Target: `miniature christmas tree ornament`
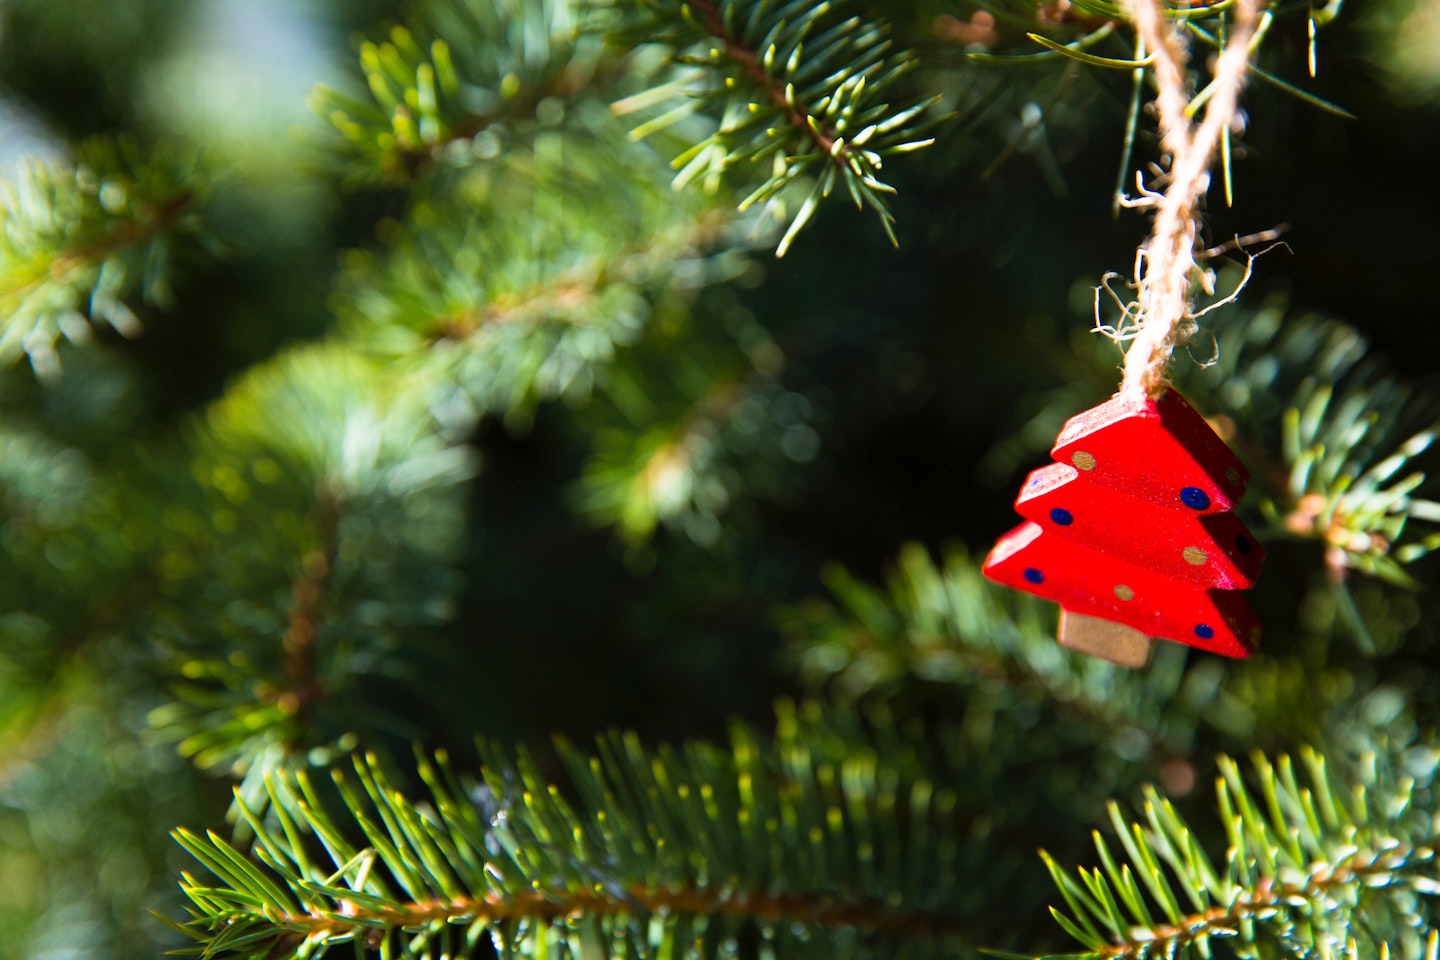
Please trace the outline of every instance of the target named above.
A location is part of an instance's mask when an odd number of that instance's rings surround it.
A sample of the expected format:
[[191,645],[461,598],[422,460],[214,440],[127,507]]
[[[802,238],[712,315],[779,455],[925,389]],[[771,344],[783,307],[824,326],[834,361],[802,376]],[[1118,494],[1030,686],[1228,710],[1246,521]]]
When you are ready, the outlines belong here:
[[1163,388],[1155,398],[1123,394],[1068,421],[1051,450],[1055,463],[1030,473],[1015,504],[1025,522],[1000,538],[985,561],[984,573],[993,580],[1057,602],[1062,608],[1060,643],[1132,668],[1146,664],[1155,639],[1168,639],[1227,656],[1247,658],[1255,648],[1262,627],[1240,591],[1253,586],[1265,553],[1233,511],[1249,474],[1201,416],[1172,388]]

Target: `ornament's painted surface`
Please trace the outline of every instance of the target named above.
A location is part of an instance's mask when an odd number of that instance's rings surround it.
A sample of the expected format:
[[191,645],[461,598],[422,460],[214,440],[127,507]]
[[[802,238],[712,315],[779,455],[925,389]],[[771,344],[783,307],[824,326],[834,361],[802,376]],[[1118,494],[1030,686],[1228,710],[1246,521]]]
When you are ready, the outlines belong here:
[[1231,657],[1249,657],[1260,634],[1260,622],[1243,597],[1234,591],[1209,590],[1118,560],[1043,531],[1039,525],[1028,521],[1000,538],[985,562],[984,573],[993,580],[1059,603],[1066,610],[1125,624],[1153,637],[1169,639]]
[[1210,513],[1191,507],[1176,509],[1092,483],[1087,475],[1064,463],[1054,463],[1030,473],[1015,504],[1018,513],[1053,534],[1126,561],[1206,588],[1249,589],[1260,572],[1264,551],[1234,512]]
[[[1015,505],[1027,521],[998,540],[983,569],[991,579],[1058,602],[1063,610],[1231,657],[1249,657],[1261,633],[1259,619],[1237,590],[1250,588],[1258,575],[1265,552],[1231,509],[1244,491],[1248,473],[1214,431],[1186,401],[1171,389],[1159,399],[1136,403],[1115,399],[1070,419],[1051,452],[1057,462],[1030,473]],[[1134,660],[1133,639],[1120,629],[1111,634],[1082,620],[1076,634],[1116,648],[1108,659]]]
[[1135,404],[1117,398],[1070,418],[1060,434],[1052,451],[1052,459],[1074,467],[1091,481],[1164,506],[1186,507],[1202,514],[1230,511],[1243,494],[1249,474],[1210,426],[1178,393],[1169,389],[1161,399]]

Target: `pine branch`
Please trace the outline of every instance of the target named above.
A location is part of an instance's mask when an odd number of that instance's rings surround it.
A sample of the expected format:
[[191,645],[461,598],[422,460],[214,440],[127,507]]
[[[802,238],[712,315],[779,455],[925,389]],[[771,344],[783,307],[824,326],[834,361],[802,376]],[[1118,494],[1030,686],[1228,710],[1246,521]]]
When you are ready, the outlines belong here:
[[[846,701],[893,697],[911,681],[971,687],[977,684],[996,684],[1012,700],[1047,704],[1069,719],[1106,731],[1159,729],[1160,704],[1169,704],[1180,682],[1183,660],[1157,662],[1146,684],[1128,684],[1126,672],[1101,661],[1062,650],[1054,640],[1053,606],[991,584],[964,550],[952,549],[938,567],[921,544],[906,544],[883,588],[870,586],[834,565],[823,576],[836,604],[812,601],[776,611],[803,679]],[[1179,709],[1172,709],[1167,725],[1172,736],[1180,728]]]
[[[1186,375],[1183,385],[1210,408],[1234,418],[1227,429],[1255,474],[1271,535],[1322,542],[1331,577],[1339,583],[1352,568],[1407,587],[1416,583],[1404,568],[1440,546],[1440,507],[1431,477],[1434,438],[1440,434],[1440,396],[1400,380],[1360,333],[1343,322],[1310,314],[1287,316],[1283,302],[1273,301],[1258,311],[1237,316],[1216,332],[1215,363]],[[1234,286],[1234,274],[1221,279],[1222,286]]]
[[[1334,900],[1356,886],[1387,885],[1398,870],[1409,865],[1407,853],[1378,853],[1366,856],[1357,851],[1330,864],[1312,865],[1306,879],[1286,883],[1263,877],[1253,888],[1237,895],[1232,904],[1182,916],[1172,924],[1157,924],[1139,936],[1136,942],[1117,945],[1100,952],[1103,957],[1127,957],[1158,948],[1172,954],[1186,950],[1209,938],[1229,938],[1237,930],[1258,917],[1267,917],[1301,903],[1322,904]],[[1131,929],[1129,936],[1136,937],[1138,931]]]
[[512,427],[524,427],[539,402],[560,397],[581,401],[605,378],[619,348],[641,336],[662,306],[683,306],[702,286],[727,280],[743,269],[749,220],[703,208],[694,197],[681,203],[655,174],[647,149],[628,144],[612,119],[595,121],[611,128],[618,145],[568,137],[532,153],[515,152],[461,184],[465,204],[424,201],[411,211],[408,227],[381,257],[356,253],[342,279],[339,310],[350,337],[400,361],[422,361],[446,372],[481,412],[502,416]]
[[443,424],[433,411],[448,389],[434,372],[388,369],[343,346],[321,344],[286,352],[233,385],[192,438],[190,473],[200,480],[199,489],[181,487],[167,509],[170,528],[158,568],[162,601],[145,615],[173,659],[175,701],[150,713],[150,724],[202,768],[244,777],[243,794],[253,807],[264,795],[264,775],[308,751],[349,750],[355,734],[385,720],[357,689],[362,679],[386,672],[403,635],[411,645],[423,639],[424,629],[448,618],[458,578],[452,568],[462,544],[464,484],[475,468],[469,452],[456,441],[471,424]]
[[62,337],[80,345],[91,339],[91,323],[104,323],[126,337],[139,335],[140,323],[128,299],[137,294],[148,304],[167,306],[176,260],[202,253],[213,257],[222,251],[219,241],[208,233],[201,216],[214,188],[194,159],[162,146],[147,158],[130,142],[93,141],[79,148],[73,166],[31,166],[4,187],[0,215],[0,362],[25,353],[38,374],[52,375],[60,371],[56,345]]
[[629,113],[681,94],[688,100],[642,124],[633,134],[639,138],[677,125],[699,111],[708,114],[719,126],[676,158],[676,186],[700,182],[708,192],[717,191],[727,170],[735,166],[769,164],[772,172],[741,202],[741,209],[760,203],[780,215],[785,191],[803,177],[816,177],[776,247],[782,257],[824,198],[841,185],[857,207],[874,209],[891,242],[896,243],[887,198],[895,189],[879,178],[884,157],[924,147],[933,141],[921,136],[928,125],[918,119],[936,98],[894,108],[885,98],[914,63],[906,56],[889,54],[888,27],[853,17],[840,20],[836,4],[805,2],[772,3],[767,0],[698,0],[688,3],[650,2],[642,4],[610,4],[612,36],[628,45],[661,41],[674,49],[676,64],[697,69],[694,76],[663,84],[616,104],[616,112]]
[[837,151],[838,131],[817,119],[810,106],[787,92],[784,85],[770,75],[755,51],[742,46],[733,38],[720,9],[713,0],[693,0],[692,8],[699,16],[700,23],[709,35],[720,42],[723,52],[741,71],[754,87],[763,93],[794,129],[806,135],[822,153],[829,155],[837,166],[843,167],[854,149],[847,150],[842,143]]
[[1286,755],[1272,763],[1259,754],[1254,761],[1259,795],[1246,786],[1236,763],[1222,757],[1216,793],[1229,847],[1223,868],[1206,856],[1183,817],[1152,790],[1147,793],[1146,823],[1126,823],[1113,803],[1110,816],[1129,863],[1118,862],[1097,831],[1095,843],[1103,867],[1079,871],[1079,881],[1045,857],[1070,913],[1051,910],[1060,924],[1086,947],[1085,958],[1207,955],[1220,942],[1238,956],[1373,953],[1384,944],[1408,958],[1434,951],[1434,894],[1440,893],[1433,846],[1433,759],[1422,783],[1386,772],[1384,763],[1368,762],[1349,788],[1334,781],[1322,756],[1307,750],[1300,755],[1309,783],[1301,783]]
[[[744,384],[722,377],[676,422],[666,421],[632,433],[613,430],[601,435],[598,453],[588,462],[576,493],[579,508],[599,525],[615,524],[622,535],[633,544],[646,542],[661,522],[682,520],[693,513],[712,520],[729,498],[715,468],[723,452],[718,432],[744,401],[749,391]],[[690,523],[694,538],[709,546],[718,534],[718,524]]]
[[[680,914],[765,923],[794,923],[834,928],[856,928],[885,934],[926,936],[950,932],[946,919],[897,910],[878,903],[837,903],[828,895],[813,896],[731,892],[695,887],[649,887],[637,885],[621,891],[546,893],[533,892],[477,899],[463,896],[368,908],[353,905],[340,916],[317,916],[314,912],[274,917],[274,923],[288,932],[302,935],[304,939],[329,941],[368,940],[367,946],[376,946],[378,937],[356,935],[377,928],[384,930],[415,930],[439,924],[479,924],[494,926],[513,921],[535,921],[552,924],[578,916],[612,919],[639,913],[665,916]],[[199,842],[197,836],[182,833],[184,846]]]
[[616,371],[607,386],[596,429],[596,448],[573,491],[577,507],[595,523],[614,526],[636,554],[662,525],[710,549],[741,523],[745,499],[784,496],[788,465],[807,462],[817,454],[820,440],[811,425],[815,412],[806,397],[786,389],[780,380],[784,359],[772,341],[757,327],[733,333],[747,345],[709,340],[697,333],[689,344],[642,343],[631,350],[626,369]]
[[570,0],[438,0],[420,7],[407,26],[394,25],[384,40],[359,43],[359,66],[368,98],[349,95],[320,84],[310,98],[311,109],[330,124],[351,159],[346,168],[351,183],[407,183],[429,170],[461,170],[491,161],[533,137],[537,130],[550,124],[536,116],[543,103],[550,111],[589,97],[599,63],[599,44],[580,31],[579,12]]
[[[1240,664],[1227,664],[1163,643],[1145,672],[1128,671],[1061,648],[1055,640],[1055,606],[990,583],[963,549],[950,549],[938,565],[920,544],[906,544],[883,584],[867,584],[835,565],[822,573],[830,594],[779,607],[774,615],[787,643],[787,658],[810,689],[849,707],[921,717],[930,725],[949,711],[962,710],[966,729],[980,731],[977,750],[998,750],[1011,761],[1034,745],[1037,726],[1047,731],[1038,743],[1104,744],[1097,758],[1118,757],[1132,777],[1136,758],[1144,755],[1148,769],[1194,782],[1194,763],[1208,751],[1308,741],[1335,750],[1407,735],[1411,711],[1371,708],[1392,694],[1357,682],[1352,648],[1327,642],[1307,643],[1314,628],[1280,626],[1274,649]],[[1405,630],[1389,620],[1375,627],[1387,650],[1396,649]],[[954,769],[970,769],[979,761],[968,755],[953,762]],[[1377,595],[1375,605],[1394,614],[1391,601]],[[1410,673],[1418,686],[1429,673]]]
[[[901,785],[869,754],[855,754],[836,767],[810,758],[802,742],[782,741],[771,749],[737,729],[730,751],[701,745],[647,753],[633,736],[603,737],[594,756],[560,745],[571,783],[565,792],[546,784],[526,756],[514,761],[488,750],[483,786],[457,778],[444,756],[418,763],[430,796],[412,801],[395,788],[374,759],[355,759],[356,781],[334,772],[346,812],[337,817],[303,772],[271,777],[271,822],[244,811],[256,838],[251,858],[218,836],[177,831],[176,839],[214,875],[211,880],[184,878],[192,916],[177,927],[196,940],[204,956],[319,956],[338,943],[421,956],[473,956],[493,946],[507,955],[544,956],[554,945],[575,956],[593,949],[645,956],[653,950],[697,949],[700,957],[721,956],[740,929],[755,929],[765,942],[789,955],[868,956],[871,936],[931,939],[935,950],[950,949],[961,920],[945,907],[958,879],[946,868],[957,839],[948,809],[925,782]],[[889,820],[903,810],[911,820],[904,839]],[[346,838],[358,831],[367,839],[360,848]],[[322,856],[311,851],[310,835],[325,848]]]

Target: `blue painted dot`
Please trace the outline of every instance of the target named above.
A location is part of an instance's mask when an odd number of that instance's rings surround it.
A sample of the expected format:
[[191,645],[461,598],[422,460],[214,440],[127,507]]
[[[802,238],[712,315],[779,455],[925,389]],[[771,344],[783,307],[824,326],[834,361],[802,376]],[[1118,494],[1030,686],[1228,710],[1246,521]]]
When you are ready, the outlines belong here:
[[1213,638],[1215,633],[1214,628],[1207,624],[1202,624],[1197,625],[1194,629],[1194,633],[1199,637],[1207,640]]
[[1050,510],[1050,518],[1057,524],[1064,526],[1072,524],[1074,519],[1072,514],[1068,511],[1062,508],[1057,508]]
[[1252,546],[1251,541],[1243,534],[1237,536],[1235,541],[1236,549],[1243,555],[1247,555],[1251,552]]
[[1038,584],[1043,583],[1045,578],[1043,573],[1039,569],[1033,568],[1026,568],[1023,573],[1024,578],[1032,584]]
[[1209,507],[1211,503],[1211,499],[1205,491],[1197,487],[1184,487],[1179,496],[1185,505],[1196,510],[1203,510]]

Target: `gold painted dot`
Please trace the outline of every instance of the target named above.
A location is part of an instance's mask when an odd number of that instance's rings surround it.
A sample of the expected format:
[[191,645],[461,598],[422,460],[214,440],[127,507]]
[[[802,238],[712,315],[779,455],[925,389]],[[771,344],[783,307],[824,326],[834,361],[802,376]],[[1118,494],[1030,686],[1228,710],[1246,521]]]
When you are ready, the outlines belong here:
[[1229,467],[1226,472],[1226,478],[1231,486],[1238,487],[1241,485],[1241,478],[1240,471],[1234,467]]
[[1114,587],[1114,595],[1122,601],[1129,601],[1133,599],[1135,595],[1133,589],[1128,586],[1123,584],[1119,584]]
[[1208,556],[1204,550],[1195,546],[1188,546],[1182,552],[1182,556],[1187,563],[1196,566],[1200,566],[1207,562]]
[[1093,455],[1084,451],[1078,451],[1072,455],[1072,464],[1077,468],[1084,471],[1088,471],[1092,470],[1097,466],[1097,460]]

